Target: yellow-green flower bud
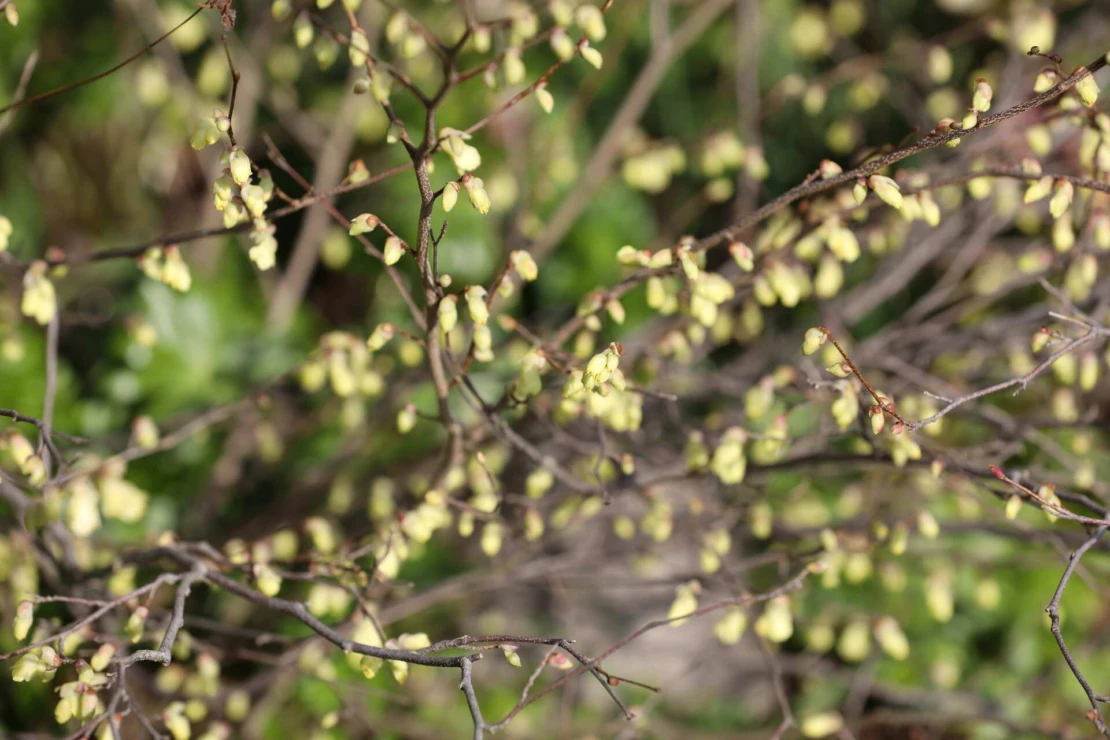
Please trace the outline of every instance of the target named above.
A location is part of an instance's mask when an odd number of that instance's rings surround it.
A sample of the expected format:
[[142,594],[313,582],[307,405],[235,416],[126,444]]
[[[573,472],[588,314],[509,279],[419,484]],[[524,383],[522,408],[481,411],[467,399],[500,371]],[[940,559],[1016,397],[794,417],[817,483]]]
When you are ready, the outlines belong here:
[[714,625],[713,632],[718,641],[725,645],[734,645],[738,643],[746,630],[748,619],[746,614],[741,607],[730,607],[722,618]]
[[497,521],[489,521],[483,528],[480,538],[480,546],[483,553],[490,557],[494,557],[500,552],[503,541],[503,527],[501,523]]
[[842,715],[834,711],[809,712],[802,716],[800,723],[801,733],[807,738],[823,738],[836,735],[844,726]]
[[130,638],[131,643],[138,643],[142,638],[145,622],[149,613],[148,607],[140,606],[132,612],[127,621],[124,630],[125,634]]
[[487,192],[484,188],[484,184],[481,178],[474,177],[468,177],[464,182],[471,205],[481,214],[485,214],[489,212],[491,206],[491,202]]
[[574,10],[574,22],[587,36],[590,40],[596,42],[604,40],[607,34],[604,18],[599,7],[584,2]]
[[857,205],[862,204],[866,198],[867,194],[867,188],[864,180],[861,177],[853,186],[852,195]]
[[591,47],[587,43],[583,43],[578,46],[578,51],[584,60],[596,69],[601,69],[603,65],[603,56],[599,51]]
[[1025,192],[1023,199],[1024,203],[1029,204],[1040,200],[1047,196],[1051,192],[1053,184],[1053,178],[1046,176],[1031,183]]
[[515,250],[510,255],[510,262],[514,270],[522,280],[529,282],[535,281],[538,276],[538,267],[531,254],[523,250]]
[[569,61],[574,55],[577,48],[574,41],[566,31],[562,28],[556,28],[550,38],[550,44],[553,51],[558,58],[564,62]]
[[279,593],[282,583],[282,579],[273,568],[268,565],[258,563],[254,565],[254,574],[257,587],[260,592],[269,597],[274,597]]
[[747,440],[747,433],[739,427],[732,427],[725,431],[721,442],[713,453],[710,464],[710,469],[724,484],[734,484],[742,482],[745,476],[747,462],[744,450],[744,446]]
[[784,643],[793,635],[794,628],[789,597],[785,596],[777,596],[768,602],[762,614],[756,621],[754,628],[757,634],[774,643]]
[[951,78],[953,70],[953,63],[951,55],[944,46],[935,45],[930,47],[927,57],[927,67],[930,79],[937,85],[942,85]]
[[507,85],[516,85],[523,81],[527,73],[519,48],[510,48],[505,51],[502,63],[502,68],[505,78]]
[[404,406],[398,414],[396,421],[396,426],[399,433],[403,434],[407,434],[414,428],[416,421],[416,413],[415,406],[411,403]]
[[[1078,94],[1083,105],[1090,107],[1094,106],[1099,94],[1100,89],[1093,75],[1088,72],[1075,84],[1075,89]],[[1085,72],[1085,68],[1081,67],[1073,71],[1073,75],[1078,73]]]
[[812,327],[805,332],[803,344],[803,354],[808,356],[813,354],[824,345],[828,338],[828,331],[823,327]]
[[21,641],[27,637],[33,624],[34,618],[34,604],[30,601],[24,600],[18,604],[13,622],[13,633],[17,641]]
[[362,213],[352,220],[348,234],[355,236],[365,233],[371,232],[380,224],[380,220],[376,215],[368,213]]
[[934,540],[939,536],[940,530],[939,524],[930,512],[926,511],[921,511],[917,517],[917,523],[918,529],[923,537],[930,540]]
[[553,111],[554,103],[554,99],[552,93],[548,90],[546,82],[536,87],[534,94],[538,104],[545,113],[549,114]]
[[450,181],[445,186],[442,195],[442,206],[445,213],[449,213],[455,206],[457,202],[460,187],[456,181]]
[[204,118],[198,124],[190,140],[190,143],[193,149],[198,151],[217,142],[221,133],[215,120],[211,118]]
[[837,653],[845,661],[851,663],[858,663],[867,658],[871,648],[871,631],[869,625],[864,620],[857,620],[851,622],[843,629],[837,644]]
[[439,328],[442,336],[449,334],[455,327],[458,319],[457,296],[450,295],[444,297],[439,303],[437,311]]
[[94,672],[102,672],[106,669],[114,656],[116,652],[116,645],[109,643],[102,643],[90,660],[90,666]]
[[1034,88],[1034,92],[1038,94],[1045,92],[1056,86],[1058,81],[1056,72],[1052,69],[1044,69],[1038,75],[1035,81]]
[[895,181],[888,177],[877,175],[872,175],[868,180],[868,185],[879,197],[879,198],[892,207],[900,210],[903,206],[903,197],[899,187]]
[[487,324],[489,317],[489,310],[486,301],[488,293],[482,286],[472,285],[466,288],[464,292],[467,304],[468,312],[472,321],[478,324]]
[[1072,202],[1074,194],[1074,185],[1069,181],[1061,178],[1055,181],[1055,188],[1050,203],[1050,212],[1054,218],[1060,218],[1068,209]]
[[982,113],[989,111],[993,96],[993,90],[985,78],[977,78],[973,92],[972,105],[972,109],[977,112]]
[[361,67],[366,63],[370,49],[368,38],[362,28],[355,28],[351,33],[349,45],[349,56],[352,66],[357,67]]
[[927,577],[925,589],[926,593],[926,606],[931,616],[938,622],[945,623],[951,620],[954,612],[954,603],[949,576],[943,571],[935,571]]
[[676,588],[675,597],[668,611],[667,617],[672,627],[677,627],[687,622],[687,615],[697,610],[698,601],[696,596],[700,590],[700,584],[696,581],[690,581],[680,585]]
[[33,319],[39,324],[44,326],[50,323],[57,311],[57,300],[54,286],[46,275],[47,265],[44,261],[36,260],[29,267],[23,278],[23,295],[21,301],[21,314]]
[[383,250],[383,262],[388,266],[396,264],[401,258],[405,251],[404,245],[400,238],[396,236],[389,236],[386,240]]
[[231,175],[236,184],[241,186],[250,181],[252,173],[251,162],[249,158],[241,148],[235,146],[228,155],[228,167]]
[[187,265],[181,256],[180,251],[175,247],[167,247],[165,251],[165,260],[162,272],[162,281],[171,288],[179,292],[187,292],[191,286],[191,274]]

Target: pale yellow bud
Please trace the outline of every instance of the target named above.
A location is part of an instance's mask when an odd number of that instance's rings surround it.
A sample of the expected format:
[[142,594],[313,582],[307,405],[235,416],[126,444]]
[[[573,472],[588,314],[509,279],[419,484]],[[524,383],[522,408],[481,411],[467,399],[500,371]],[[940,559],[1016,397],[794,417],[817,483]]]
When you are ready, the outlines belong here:
[[872,175],[868,180],[869,187],[887,204],[896,209],[901,209],[903,205],[903,197],[899,187],[895,181],[888,177],[877,175]]
[[554,106],[554,99],[552,94],[547,88],[546,83],[536,88],[534,95],[543,112],[550,114],[553,110]]
[[803,354],[808,356],[813,354],[824,345],[828,338],[828,331],[823,327],[812,327],[806,331],[803,344]]
[[713,632],[715,637],[724,645],[734,645],[738,643],[746,630],[748,620],[745,612],[739,607],[730,607],[723,617],[714,625]]
[[896,660],[901,661],[906,659],[910,652],[910,644],[905,634],[896,620],[888,616],[884,616],[877,620],[874,626],[874,635],[882,650]]
[[578,46],[578,51],[584,60],[596,69],[601,69],[603,62],[603,58],[600,52],[586,44]]
[[[1092,73],[1087,73],[1075,84],[1075,89],[1083,105],[1090,107],[1094,106],[1099,94],[1100,89]],[[1074,74],[1084,72],[1085,68],[1080,67],[1075,70]]]
[[1055,187],[1053,195],[1050,202],[1050,212],[1054,218],[1060,218],[1068,209],[1072,202],[1074,194],[1074,186],[1070,181],[1063,179],[1058,179],[1055,183]]

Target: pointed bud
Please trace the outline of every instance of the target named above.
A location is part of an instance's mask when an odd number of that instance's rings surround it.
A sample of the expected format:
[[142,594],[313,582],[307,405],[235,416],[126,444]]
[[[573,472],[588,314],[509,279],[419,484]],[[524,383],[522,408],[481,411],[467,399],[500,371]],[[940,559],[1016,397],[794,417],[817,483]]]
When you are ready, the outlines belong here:
[[983,78],[978,78],[975,83],[972,102],[972,108],[977,112],[984,113],[989,111],[993,96],[993,91],[989,83]]
[[349,232],[350,235],[355,236],[365,233],[372,232],[380,223],[380,219],[375,215],[367,213],[362,213],[352,220]]
[[250,159],[241,148],[235,147],[228,156],[228,164],[231,175],[237,185],[242,185],[250,181],[252,171]]
[[842,174],[843,170],[841,166],[832,160],[826,159],[820,162],[818,169],[821,179],[829,179],[838,175]]
[[887,204],[896,209],[901,209],[903,205],[903,197],[899,187],[895,181],[888,177],[877,175],[872,175],[868,180],[869,187]]
[[457,296],[451,295],[444,297],[440,302],[437,309],[438,323],[442,335],[447,335],[455,328],[458,319],[457,300]]
[[603,58],[600,52],[586,44],[582,44],[578,48],[579,53],[583,59],[596,69],[601,69],[603,64]]
[[464,293],[467,303],[468,312],[472,321],[478,324],[487,324],[489,317],[489,310],[486,303],[487,293],[485,289],[480,286],[473,285],[467,287]]
[[747,245],[741,242],[733,242],[729,244],[728,251],[740,268],[745,272],[751,272],[754,268],[754,254],[751,248]]
[[1031,347],[1032,351],[1036,353],[1044,349],[1052,338],[1052,332],[1046,327],[1042,327],[1032,336]]
[[535,281],[538,276],[538,267],[531,254],[523,250],[515,250],[510,255],[510,261],[515,272],[519,275],[521,279],[530,282]]
[[[1093,75],[1088,72],[1076,83],[1075,88],[1083,104],[1088,107],[1093,107],[1099,95],[1100,89]],[[1086,72],[1084,66],[1076,69],[1073,75],[1082,72]]]
[[869,412],[870,426],[873,434],[877,435],[881,433],[885,426],[885,414],[883,410],[878,404],[870,405]]
[[746,630],[748,620],[745,612],[739,607],[732,607],[727,609],[725,615],[714,625],[713,632],[718,641],[725,645],[734,645],[738,643]]
[[1052,69],[1044,69],[1038,75],[1035,81],[1034,88],[1034,92],[1038,94],[1048,91],[1056,85],[1058,81],[1056,72]]
[[1055,181],[1055,187],[1053,195],[1050,202],[1050,212],[1054,218],[1060,218],[1068,209],[1072,202],[1074,194],[1074,186],[1070,181],[1060,178]]
[[489,212],[491,206],[491,202],[482,180],[476,177],[469,177],[465,180],[464,184],[468,192],[469,199],[473,207],[481,214],[485,214]]
[[536,88],[534,95],[538,103],[544,112],[549,114],[553,111],[554,103],[554,99],[552,95],[545,84]]
[[1023,201],[1027,204],[1041,200],[1051,192],[1053,184],[1053,178],[1046,176],[1031,183],[1024,194]]
[[857,180],[853,187],[852,194],[853,198],[857,205],[862,204],[866,198],[867,194],[867,188],[864,180],[862,179]]
[[34,604],[30,601],[24,600],[18,604],[13,622],[13,633],[16,640],[21,641],[25,639],[29,633],[34,621]]
[[400,434],[407,434],[415,427],[416,419],[416,411],[414,405],[410,403],[405,406],[398,414],[396,421],[396,425],[397,429]]
[[455,206],[457,202],[460,187],[457,182],[451,181],[444,188],[442,195],[442,205],[445,213],[449,213]]
[[824,327],[812,327],[806,331],[803,343],[803,354],[808,356],[813,354],[824,345],[828,338],[828,330]]
[[400,260],[405,251],[403,243],[397,236],[389,236],[386,241],[383,250],[383,260],[386,265],[394,265]]

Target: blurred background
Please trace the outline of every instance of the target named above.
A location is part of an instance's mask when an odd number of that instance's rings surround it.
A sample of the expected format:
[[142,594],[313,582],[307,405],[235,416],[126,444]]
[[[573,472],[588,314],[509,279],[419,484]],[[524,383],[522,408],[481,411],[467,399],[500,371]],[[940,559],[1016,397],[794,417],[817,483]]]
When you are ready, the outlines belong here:
[[[600,514],[583,498],[551,503],[542,541],[510,536],[495,559],[450,527],[410,556],[396,580],[371,594],[390,634],[549,634],[573,638],[584,653],[599,652],[638,624],[665,615],[680,586],[766,591],[789,576],[828,525],[866,537],[876,512],[913,519],[924,500],[940,525],[940,539],[914,536],[906,557],[875,553],[849,563],[837,584],[809,585],[795,600],[796,634],[769,653],[756,636],[724,649],[706,619],[652,632],[605,662],[610,671],[664,689],[660,695],[626,684],[620,692],[640,717],[627,723],[595,681],[582,678],[525,710],[504,732],[505,737],[751,738],[771,736],[781,719],[772,673],[780,671],[795,716],[836,710],[858,738],[1092,737],[1084,697],[1050,636],[1044,610],[1080,528],[1051,528],[1037,510],[1006,521],[998,501],[967,485],[910,472],[767,464],[744,490],[717,501],[701,481],[677,476],[690,417],[720,429],[759,379],[797,354],[799,332],[827,315],[814,302],[764,313],[762,334],[699,354],[688,364],[646,363],[641,369],[685,404],[646,399],[644,437],[612,442],[658,460],[652,485],[668,503],[674,536],[645,535],[652,499],[619,500]],[[995,112],[1029,97],[1044,60],[1025,55],[1031,45],[1062,56],[1064,73],[1107,51],[1110,3],[1061,0],[616,0],[607,12],[600,71],[577,59],[551,76],[552,114],[525,99],[475,135],[492,212],[484,217],[463,203],[452,213],[438,265],[457,285],[490,284],[513,249],[529,249],[540,264],[539,279],[521,288],[504,310],[545,338],[573,316],[584,295],[628,275],[613,256],[625,243],[654,250],[713,232],[803,180],[827,157],[847,168],[878,152],[923,136],[943,117],[962,118],[977,76],[992,82]],[[237,234],[181,243],[194,282],[183,295],[143,275],[130,258],[75,264],[54,277],[61,308],[56,428],[89,437],[103,454],[128,446],[133,418],[148,414],[167,432],[212,409],[233,409],[170,451],[131,463],[127,477],[149,494],[146,516],[138,523],[108,522],[98,536],[118,549],[147,542],[164,530],[221,547],[236,538],[251,542],[319,514],[336,520],[350,538],[374,531],[386,488],[420,490],[447,437],[431,422],[397,435],[393,419],[406,403],[434,415],[436,398],[418,347],[400,340],[382,358],[386,386],[355,408],[288,379],[330,330],[365,336],[381,321],[414,331],[410,315],[381,266],[317,205],[277,221],[278,269],[257,271]],[[42,414],[45,332],[19,315],[22,268],[55,248],[70,260],[176,233],[220,227],[210,188],[222,169],[217,146],[197,152],[188,145],[197,121],[226,106],[231,82],[217,14],[205,11],[149,54],[106,79],[0,117],[0,211],[14,232],[0,260],[0,406]],[[297,652],[250,644],[256,630],[303,637],[305,628],[204,592],[189,634],[221,659],[225,690],[210,702],[218,715],[232,689],[247,691],[253,707],[233,737],[468,737],[469,718],[453,675],[416,667],[403,687],[384,672],[368,682],[322,645]],[[267,159],[267,136],[292,167],[322,190],[340,184],[357,157],[376,175],[408,161],[379,105],[354,93],[345,51],[319,31],[299,49],[291,17],[275,20],[269,0],[235,0],[238,21],[226,39],[241,74],[233,124],[241,146],[294,198],[305,189]],[[17,27],[0,23],[0,105],[11,101],[23,75],[29,96],[109,68],[183,20],[195,6],[172,0],[23,1]],[[890,327],[938,284],[961,243],[982,242],[965,280],[987,293],[1011,275],[1021,245],[1047,239],[1049,221],[997,209],[967,202],[930,247],[935,264],[867,293],[902,262],[873,244],[850,266],[834,312],[859,342]],[[1104,555],[1095,554],[1065,599],[1064,629],[1097,692],[1110,682]],[[1038,152],[1025,133],[1050,113],[1037,111],[905,164],[955,174],[979,160],[1010,165]],[[333,200],[346,217],[371,211],[413,244],[419,204],[412,172],[406,171]],[[0,675],[0,738],[65,734],[53,721],[50,686],[12,683]],[[466,129],[520,89],[479,75],[451,93],[438,111],[438,125]],[[523,679],[544,651],[524,651],[525,672],[490,658],[475,667],[486,717],[497,717],[517,703]],[[598,346],[617,339],[647,359],[663,336],[639,287],[625,298],[623,326],[606,317]],[[586,472],[595,435],[563,430],[543,414],[515,418],[526,437]],[[905,660],[850,644],[845,626],[886,615],[896,618],[911,645]],[[1087,444],[1100,471],[1109,469],[1104,412],[1084,427],[1048,431],[1058,445]],[[403,2],[404,8],[445,40],[457,37],[460,18],[453,2]],[[516,374],[521,352],[511,348],[470,375],[493,399]],[[733,550],[722,573],[705,574],[702,536],[710,524],[732,531]],[[162,669],[140,668],[151,713],[182,691]],[[387,4],[366,0],[358,15],[386,57]],[[417,85],[435,90],[439,62],[428,53],[399,63]],[[773,500],[775,536],[762,539],[748,531],[751,502]],[[956,604],[954,617],[939,621],[925,604],[940,572]],[[1047,157],[1054,171],[1073,171],[1079,138],[1062,136]],[[970,321],[1026,310],[1030,290],[965,316]],[[0,582],[26,558],[5,519]],[[505,485],[520,491],[531,466],[512,455],[501,461]],[[990,441],[989,430],[972,423],[946,443],[978,449]],[[423,109],[395,85],[396,111],[419,132]],[[543,42],[523,56],[531,80],[556,60]],[[477,18],[503,18],[514,3],[476,0]],[[816,401],[791,414],[792,426],[815,433]],[[1049,396],[1032,392],[1018,409],[1036,421]],[[904,358],[943,368],[943,347]],[[613,534],[622,515],[641,524],[631,541]],[[472,69],[490,56],[468,47],[460,68]],[[546,4],[529,1],[543,29],[551,22]],[[432,181],[454,176],[441,153]],[[969,352],[985,338],[973,334],[955,342]],[[311,9],[342,29],[341,12]],[[417,273],[408,259],[398,267],[414,287]],[[0,614],[10,615],[14,601],[0,589]],[[264,403],[228,407],[262,390]],[[321,719],[338,710],[339,725],[321,729]],[[5,628],[0,653],[15,647]]]

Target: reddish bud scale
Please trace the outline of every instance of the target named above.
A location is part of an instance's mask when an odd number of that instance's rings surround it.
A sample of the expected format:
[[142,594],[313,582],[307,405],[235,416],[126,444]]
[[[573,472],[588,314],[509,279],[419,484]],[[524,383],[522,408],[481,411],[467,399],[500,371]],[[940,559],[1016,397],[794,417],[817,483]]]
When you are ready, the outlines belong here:
[[999,467],[991,465],[993,466],[989,466],[990,470],[997,478],[1002,480],[1006,480],[1007,476]]

